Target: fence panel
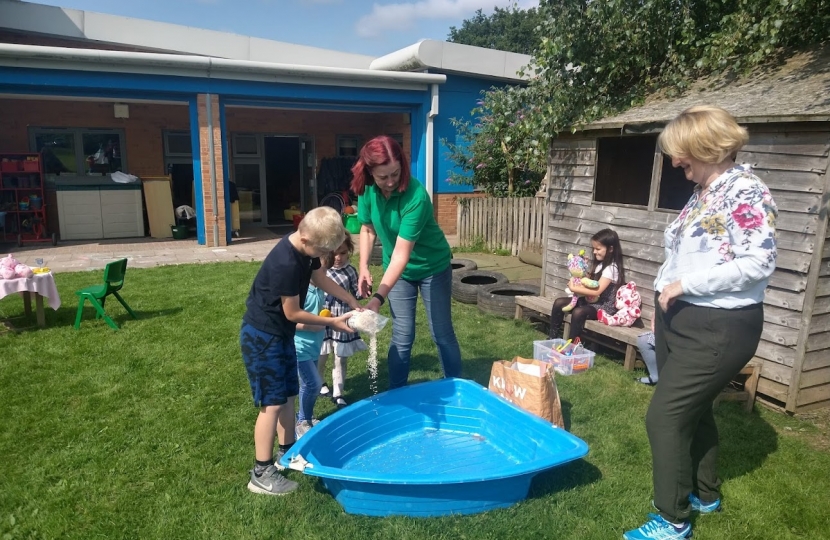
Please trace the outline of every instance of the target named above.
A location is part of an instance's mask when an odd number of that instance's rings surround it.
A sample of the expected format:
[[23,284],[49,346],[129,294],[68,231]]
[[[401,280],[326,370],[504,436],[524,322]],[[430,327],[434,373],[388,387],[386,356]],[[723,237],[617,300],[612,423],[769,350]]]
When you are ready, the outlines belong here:
[[459,198],[457,225],[459,242],[462,246],[481,245],[491,249],[508,249],[514,257],[521,251],[542,252],[545,199],[533,197],[519,198],[500,198],[482,197],[480,198]]

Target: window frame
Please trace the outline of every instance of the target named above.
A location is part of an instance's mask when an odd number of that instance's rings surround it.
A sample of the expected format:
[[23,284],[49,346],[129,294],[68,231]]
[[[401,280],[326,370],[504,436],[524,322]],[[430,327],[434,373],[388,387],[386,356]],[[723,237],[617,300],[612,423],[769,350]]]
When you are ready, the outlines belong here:
[[[232,157],[240,159],[260,159],[263,155],[263,146],[261,134],[251,133],[234,133],[232,136]],[[238,150],[238,140],[241,138],[253,138],[256,144],[256,153],[240,153]]]
[[659,212],[676,213],[683,209],[666,208],[659,206],[660,196],[662,186],[663,160],[664,155],[655,138],[651,176],[649,180],[649,188],[648,203],[644,205],[596,200],[597,176],[599,168],[599,139],[619,138],[629,136],[659,135],[662,130],[631,133],[619,135],[598,135],[594,137],[594,149],[595,153],[592,198],[592,205],[606,205],[644,210],[651,212]]
[[341,141],[349,139],[353,139],[355,142],[355,151],[357,155],[362,147],[363,143],[363,137],[358,134],[336,134],[336,144],[335,149],[336,157],[354,157],[352,156],[344,156],[341,152]]
[[[183,130],[163,130],[163,142],[164,148],[163,148],[165,157],[192,157],[192,142],[190,130],[185,131]],[[177,152],[170,151],[169,139],[170,135],[183,136],[187,136],[190,141],[189,149],[187,153]]]
[[37,136],[50,133],[65,134],[73,134],[75,149],[76,173],[65,173],[77,176],[99,176],[103,173],[87,173],[85,165],[86,159],[83,150],[83,135],[88,134],[116,134],[119,139],[119,148],[122,171],[129,172],[128,163],[128,153],[126,147],[126,136],[124,128],[103,128],[30,126],[28,129],[29,141],[29,145],[32,152],[38,152],[36,140]]
[[[650,137],[655,135],[650,133],[642,134],[639,133],[635,134],[619,134],[602,136],[596,135],[594,149],[595,150],[592,199],[592,204],[609,205],[639,209],[651,209],[651,197],[653,188],[654,168],[654,158],[652,158],[652,166],[651,175],[648,182],[647,198],[645,204],[626,203],[617,201],[600,201],[596,198],[599,185],[600,161],[600,144],[602,140],[612,140],[616,141],[638,137]],[[657,145],[656,136],[654,140],[655,148]],[[615,162],[611,162],[612,169]]]

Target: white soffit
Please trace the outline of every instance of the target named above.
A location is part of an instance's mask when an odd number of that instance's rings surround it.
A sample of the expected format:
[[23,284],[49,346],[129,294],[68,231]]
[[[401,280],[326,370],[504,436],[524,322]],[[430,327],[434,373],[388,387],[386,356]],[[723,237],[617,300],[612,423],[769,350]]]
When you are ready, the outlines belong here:
[[527,78],[518,76],[519,69],[529,64],[532,56],[515,53],[434,40],[423,40],[415,44],[376,59],[370,65],[370,69],[394,71],[415,71],[432,69],[482,77],[513,81],[519,81]]

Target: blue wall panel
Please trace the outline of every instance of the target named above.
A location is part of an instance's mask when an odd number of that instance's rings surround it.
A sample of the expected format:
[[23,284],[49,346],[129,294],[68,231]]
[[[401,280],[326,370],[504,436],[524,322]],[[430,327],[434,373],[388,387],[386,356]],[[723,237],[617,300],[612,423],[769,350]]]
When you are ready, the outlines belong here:
[[452,143],[460,142],[456,136],[456,132],[449,119],[454,118],[465,120],[472,119],[471,110],[477,106],[477,102],[481,97],[481,92],[495,86],[505,86],[504,84],[491,80],[448,74],[446,84],[440,86],[439,114],[435,119],[435,146],[436,150],[435,163],[435,192],[440,194],[453,193],[465,193],[473,191],[473,187],[469,185],[452,184],[448,182],[450,171],[461,171],[448,157],[448,147],[441,141],[445,139]]
[[205,245],[205,229],[204,208],[202,192],[202,182],[200,138],[200,132],[198,118],[198,114],[197,99],[194,97],[189,100],[189,110],[191,141],[191,148],[193,165],[194,185],[194,193],[197,228],[197,240],[199,244]]

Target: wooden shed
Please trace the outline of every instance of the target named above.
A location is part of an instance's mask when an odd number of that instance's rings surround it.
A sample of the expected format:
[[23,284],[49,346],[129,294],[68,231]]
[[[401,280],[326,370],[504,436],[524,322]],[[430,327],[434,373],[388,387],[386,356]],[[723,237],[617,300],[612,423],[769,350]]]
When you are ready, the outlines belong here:
[[754,360],[763,366],[757,392],[795,412],[830,406],[830,228],[827,221],[830,204],[830,46],[797,55],[777,67],[747,79],[732,82],[704,81],[680,99],[655,98],[622,114],[593,123],[581,131],[555,139],[550,149],[542,292],[548,298],[560,296],[568,278],[565,265],[568,254],[590,246],[590,235],[607,226],[617,231],[623,244],[627,279],[635,281],[642,293],[646,326],[653,315],[653,280],[664,258],[663,232],[689,198],[693,186],[656,147],[657,136],[666,123],[687,107],[698,104],[714,104],[729,110],[750,132],[750,141],[737,156],[738,163],[750,163],[769,188],[781,213],[777,222],[778,267],[770,280],[765,299],[765,328]]

